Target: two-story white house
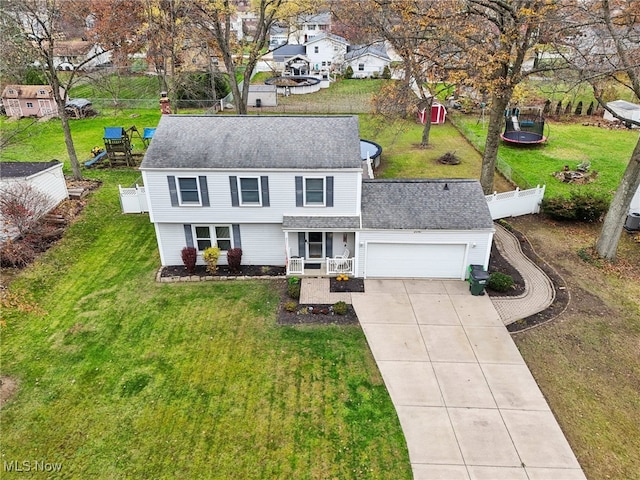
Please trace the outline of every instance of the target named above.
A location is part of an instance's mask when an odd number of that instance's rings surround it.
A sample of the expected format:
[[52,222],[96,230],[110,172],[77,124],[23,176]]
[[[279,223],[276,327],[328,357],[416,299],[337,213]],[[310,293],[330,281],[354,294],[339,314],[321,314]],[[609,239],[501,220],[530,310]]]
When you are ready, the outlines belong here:
[[342,37],[330,33],[322,32],[305,43],[306,56],[310,62],[310,69],[315,72],[328,71],[336,69],[340,70],[349,45],[348,41]]
[[154,223],[162,265],[182,265],[181,250],[186,246],[195,246],[200,253],[211,245],[222,249],[220,264],[226,264],[225,250],[241,247],[243,264],[287,266],[288,274],[329,274],[343,272],[362,277],[465,278],[469,264],[480,264],[487,268],[494,229],[490,213],[479,183],[475,180],[376,180],[368,178],[361,158],[358,119],[354,116],[213,116],[167,115],[162,117],[141,166],[149,208],[150,220]]

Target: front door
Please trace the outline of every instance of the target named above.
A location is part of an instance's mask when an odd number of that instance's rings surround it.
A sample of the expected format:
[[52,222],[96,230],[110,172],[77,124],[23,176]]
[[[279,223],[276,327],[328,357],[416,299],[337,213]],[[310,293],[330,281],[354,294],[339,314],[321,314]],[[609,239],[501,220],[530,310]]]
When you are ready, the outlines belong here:
[[306,243],[307,247],[306,258],[309,260],[313,260],[315,259],[320,260],[324,258],[325,244],[324,232],[307,232],[307,241]]

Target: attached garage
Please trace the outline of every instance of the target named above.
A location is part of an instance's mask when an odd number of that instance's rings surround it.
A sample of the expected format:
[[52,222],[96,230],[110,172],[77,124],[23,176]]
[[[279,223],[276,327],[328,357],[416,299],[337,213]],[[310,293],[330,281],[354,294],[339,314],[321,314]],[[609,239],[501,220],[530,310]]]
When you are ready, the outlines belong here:
[[364,180],[362,187],[362,227],[356,234],[356,243],[359,247],[356,262],[356,276],[367,278],[410,278],[465,279],[470,264],[478,264],[487,268],[495,229],[487,203],[478,180],[449,179],[445,180],[421,179],[403,180]]
[[407,278],[449,278],[458,279],[464,276],[467,248],[466,244],[455,244],[387,243],[367,242],[365,246],[365,263],[364,270],[368,278],[402,277]]

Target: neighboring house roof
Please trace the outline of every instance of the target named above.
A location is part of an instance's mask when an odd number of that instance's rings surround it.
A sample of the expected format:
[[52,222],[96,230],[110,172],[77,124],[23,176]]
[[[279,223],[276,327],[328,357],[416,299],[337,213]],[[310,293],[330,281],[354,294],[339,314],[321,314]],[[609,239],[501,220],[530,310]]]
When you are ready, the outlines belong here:
[[290,229],[294,230],[305,229],[358,229],[360,226],[360,216],[329,216],[283,216],[283,229]]
[[300,24],[327,24],[327,25],[331,23],[331,12],[320,12],[322,13],[308,14],[302,14],[298,16],[297,23]]
[[493,221],[482,188],[477,180],[445,179],[394,179],[392,180],[363,180],[362,189],[362,226],[366,229],[466,230],[471,229],[493,229]]
[[348,46],[349,42],[344,38],[340,36],[326,32],[322,32],[308,40],[305,45],[309,45],[316,42],[326,39],[341,43]]
[[81,40],[71,40],[67,41],[57,41],[54,45],[54,56],[82,56],[88,54],[92,49],[95,45],[94,43]]
[[53,160],[46,162],[0,162],[0,178],[26,178],[49,169],[62,163],[57,160]]
[[279,62],[283,62],[287,59],[293,57],[297,55],[305,55],[307,49],[302,45],[292,44],[288,44],[280,47],[276,49],[271,52],[273,57],[274,61]]
[[[2,95],[3,98],[21,98],[25,99],[36,98],[52,98],[52,88],[48,85],[7,85],[4,89]],[[44,95],[37,93],[44,90],[46,93]],[[14,92],[16,93],[9,93]]]
[[378,57],[383,60],[387,61],[391,61],[385,50],[375,45],[360,45],[349,48],[351,49],[346,53],[344,57],[347,61],[359,58],[366,55],[370,55]]
[[362,168],[360,156],[358,120],[356,116],[300,116],[262,115],[258,116],[226,115],[163,115],[161,119],[140,168],[145,169],[163,168],[174,169],[207,169],[211,168],[250,169],[286,168],[291,169]]

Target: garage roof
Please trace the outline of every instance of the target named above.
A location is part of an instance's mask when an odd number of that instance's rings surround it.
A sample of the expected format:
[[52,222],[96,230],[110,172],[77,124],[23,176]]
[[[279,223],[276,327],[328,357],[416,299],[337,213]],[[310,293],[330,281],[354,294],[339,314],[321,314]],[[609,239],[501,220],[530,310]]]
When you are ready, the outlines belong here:
[[362,225],[364,229],[433,230],[493,229],[493,221],[480,184],[477,180],[457,179],[392,179],[388,180],[364,180],[362,187]]

